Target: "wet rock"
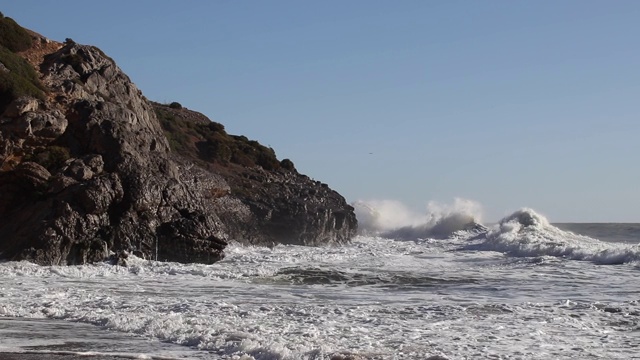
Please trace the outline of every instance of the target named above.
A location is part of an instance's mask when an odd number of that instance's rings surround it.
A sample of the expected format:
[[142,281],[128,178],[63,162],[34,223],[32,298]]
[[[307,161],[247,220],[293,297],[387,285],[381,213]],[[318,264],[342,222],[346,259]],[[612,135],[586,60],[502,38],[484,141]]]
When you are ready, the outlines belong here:
[[340,353],[338,354],[334,354],[329,357],[330,360],[367,360],[367,357],[361,356],[363,355],[353,354],[344,354]]
[[611,313],[621,313],[622,311],[622,309],[615,307],[614,307],[607,306],[602,309],[604,312]]

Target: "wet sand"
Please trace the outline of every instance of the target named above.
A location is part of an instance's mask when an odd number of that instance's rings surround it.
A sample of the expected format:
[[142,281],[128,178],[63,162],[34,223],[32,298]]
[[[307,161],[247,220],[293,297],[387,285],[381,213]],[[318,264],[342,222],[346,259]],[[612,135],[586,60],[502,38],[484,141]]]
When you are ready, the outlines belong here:
[[201,351],[187,347],[110,330],[103,327],[88,324],[52,319],[0,317],[0,360],[112,360],[135,359],[206,359],[211,357],[207,351]]
[[124,357],[103,355],[88,355],[66,354],[37,353],[0,353],[0,360],[118,360],[133,359]]

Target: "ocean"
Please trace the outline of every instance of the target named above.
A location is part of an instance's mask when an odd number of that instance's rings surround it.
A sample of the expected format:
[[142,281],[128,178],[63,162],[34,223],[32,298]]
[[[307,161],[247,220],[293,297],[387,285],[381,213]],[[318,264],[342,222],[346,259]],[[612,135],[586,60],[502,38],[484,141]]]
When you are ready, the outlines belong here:
[[436,226],[447,222],[440,219],[427,226],[410,226],[395,232],[379,232],[358,236],[350,244],[338,247],[310,247],[279,245],[271,248],[230,244],[225,260],[212,265],[165,263],[131,257],[128,267],[103,264],[76,266],[39,266],[25,262],[0,262],[0,352],[41,354],[114,355],[127,358],[188,359],[480,359],[640,359],[640,224],[553,224],[533,210],[523,209],[490,226]]

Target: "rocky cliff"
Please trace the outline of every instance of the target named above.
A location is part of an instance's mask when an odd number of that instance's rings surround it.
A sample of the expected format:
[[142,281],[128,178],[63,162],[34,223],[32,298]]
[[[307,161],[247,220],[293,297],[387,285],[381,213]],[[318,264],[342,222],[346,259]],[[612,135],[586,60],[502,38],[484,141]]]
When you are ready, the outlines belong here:
[[[4,42],[0,49],[0,258],[32,261],[42,264],[81,264],[132,253],[145,258],[170,261],[211,263],[223,258],[225,245],[231,240],[254,244],[283,243],[313,245],[345,243],[355,234],[357,223],[353,210],[336,191],[297,172],[290,160],[277,161],[274,151],[242,136],[227,135],[222,125],[212,122],[201,114],[174,105],[168,106],[149,102],[112,60],[96,47],[78,44],[68,39],[63,45],[28,31],[30,39],[13,48]],[[10,27],[11,31],[20,32],[22,28]]]

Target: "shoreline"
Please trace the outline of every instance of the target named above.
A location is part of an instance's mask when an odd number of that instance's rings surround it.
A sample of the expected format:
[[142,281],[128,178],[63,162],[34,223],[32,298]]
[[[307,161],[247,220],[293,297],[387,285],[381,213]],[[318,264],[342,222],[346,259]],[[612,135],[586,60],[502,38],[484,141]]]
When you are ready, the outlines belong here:
[[119,360],[132,359],[136,357],[123,357],[118,355],[100,354],[61,354],[45,352],[40,353],[32,352],[18,352],[14,353],[8,352],[0,352],[0,360],[79,360],[83,359],[98,360]]
[[146,359],[151,360],[180,360],[209,358],[208,353],[180,345],[117,331],[112,331],[106,328],[85,323],[57,319],[37,318],[0,317],[0,360],[100,360]]

